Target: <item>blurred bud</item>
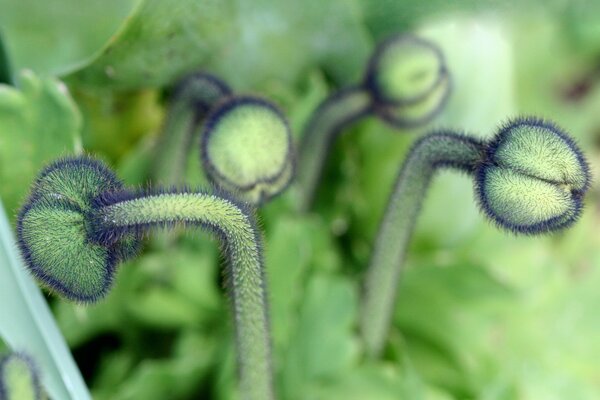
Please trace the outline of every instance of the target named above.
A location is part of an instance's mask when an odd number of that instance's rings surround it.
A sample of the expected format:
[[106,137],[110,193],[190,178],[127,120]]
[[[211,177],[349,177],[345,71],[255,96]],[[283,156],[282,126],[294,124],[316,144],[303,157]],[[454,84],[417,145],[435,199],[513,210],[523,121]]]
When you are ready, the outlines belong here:
[[294,170],[291,134],[286,120],[282,113],[272,104],[259,98],[247,96],[243,97],[233,97],[223,103],[208,117],[202,137],[201,146],[201,156],[204,167],[208,176],[214,184],[234,194],[242,200],[258,205],[278,194],[287,187],[293,175]]

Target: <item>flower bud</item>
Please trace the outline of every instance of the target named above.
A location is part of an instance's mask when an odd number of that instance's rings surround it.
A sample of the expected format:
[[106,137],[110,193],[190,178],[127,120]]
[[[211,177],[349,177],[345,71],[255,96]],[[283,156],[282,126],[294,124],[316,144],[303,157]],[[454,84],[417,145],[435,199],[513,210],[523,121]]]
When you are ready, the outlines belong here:
[[422,100],[443,81],[448,74],[444,58],[440,50],[431,42],[414,36],[396,35],[384,41],[379,45],[371,59],[367,72],[366,84],[372,93],[376,104],[386,107],[413,104]]
[[540,119],[530,118],[522,118],[511,122],[504,126],[487,148],[485,160],[477,168],[476,173],[479,201],[484,212],[500,226],[516,233],[535,234],[553,231],[570,226],[579,217],[582,207],[582,199],[590,184],[589,168],[581,152],[573,140],[557,127]]
[[0,399],[7,400],[37,400],[41,399],[41,392],[40,381],[38,371],[32,359],[28,356],[22,353],[12,353],[3,357],[0,361]]
[[93,210],[93,200],[104,192],[122,189],[122,185],[113,172],[100,162],[85,157],[65,159],[54,163],[42,171],[34,184],[30,197],[20,212],[17,223],[18,242],[26,265],[33,275],[51,289],[72,300],[83,302],[95,301],[106,294],[111,284],[117,262],[133,255],[138,248],[138,240],[131,235],[115,244],[107,247],[96,243],[90,235],[90,216]]
[[287,187],[293,175],[294,169],[292,158],[291,134],[286,119],[280,111],[270,103],[261,99],[247,96],[245,97],[233,97],[223,103],[208,117],[201,141],[201,154],[202,162],[209,178],[214,183],[245,201],[258,205],[278,194]]

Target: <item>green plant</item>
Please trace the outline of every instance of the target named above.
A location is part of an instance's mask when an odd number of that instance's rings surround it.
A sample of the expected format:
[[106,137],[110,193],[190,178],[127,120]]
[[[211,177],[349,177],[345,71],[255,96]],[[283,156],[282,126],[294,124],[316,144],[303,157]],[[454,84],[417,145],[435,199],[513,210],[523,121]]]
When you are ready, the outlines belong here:
[[29,199],[18,217],[18,236],[20,248],[29,270],[50,289],[71,300],[84,303],[97,301],[107,294],[113,281],[117,263],[133,255],[139,243],[140,236],[152,228],[180,224],[195,226],[216,233],[221,240],[228,261],[227,276],[235,316],[242,392],[249,399],[272,398],[269,340],[261,239],[257,231],[252,210],[234,200],[204,192],[176,191],[156,189],[144,192],[134,192],[124,189],[110,170],[100,162],[87,158],[71,158],[59,161],[46,168],[36,180]]
[[21,352],[14,352],[0,358],[0,399],[5,400],[42,400],[42,389],[41,389],[38,369],[31,357]]
[[298,183],[300,192],[300,208],[305,211],[311,206],[320,177],[328,154],[337,136],[350,125],[367,116],[374,115],[396,128],[410,128],[420,126],[431,120],[443,107],[450,92],[450,79],[443,55],[433,43],[417,37],[404,35],[395,35],[382,42],[375,50],[368,64],[363,82],[357,85],[342,89],[332,94],[319,105],[306,126],[299,153]]
[[366,277],[360,324],[369,355],[376,356],[381,352],[393,311],[402,264],[423,199],[434,173],[441,168],[452,168],[463,172],[474,178],[476,199],[482,210],[498,227],[517,234],[536,235],[557,231],[571,226],[581,214],[583,197],[590,184],[589,167],[577,145],[567,134],[553,124],[536,118],[520,118],[508,123],[488,142],[452,132],[443,132],[427,135],[414,144],[400,171],[378,232]]
[[[133,191],[125,189],[110,169],[98,161],[85,157],[58,160],[42,171],[33,185],[29,198],[19,214],[17,225],[19,246],[30,271],[50,289],[73,301],[85,303],[97,301],[106,295],[112,284],[118,263],[135,255],[142,235],[154,227],[171,227],[175,225],[196,226],[214,233],[220,238],[227,261],[226,275],[234,309],[241,392],[246,399],[268,399],[273,397],[268,312],[261,237],[257,229],[253,209],[227,193],[217,190],[215,194],[199,191],[160,189]],[[268,158],[282,159],[288,156],[290,139],[285,119],[273,106],[262,100],[243,98],[225,104],[214,113],[209,125],[219,145],[233,146],[237,150],[250,139],[261,141],[255,136],[247,136],[244,129],[255,135],[265,135],[280,139],[274,153],[259,155],[268,172],[274,163]],[[219,147],[207,153],[213,164],[219,166],[219,173],[227,173],[231,159],[224,158]],[[260,183],[265,170],[254,160],[244,160],[255,166],[256,178],[248,175],[243,177]],[[262,186],[257,199],[264,199]]]

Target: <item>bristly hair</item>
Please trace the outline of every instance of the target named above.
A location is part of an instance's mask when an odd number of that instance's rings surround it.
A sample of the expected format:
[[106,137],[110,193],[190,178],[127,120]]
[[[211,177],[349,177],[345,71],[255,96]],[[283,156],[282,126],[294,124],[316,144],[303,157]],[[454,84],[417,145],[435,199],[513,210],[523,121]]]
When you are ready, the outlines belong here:
[[[382,41],[376,48],[369,60],[367,66],[363,80],[362,87],[368,91],[371,95],[375,104],[394,106],[412,105],[426,98],[438,85],[444,77],[444,75],[448,75],[448,71],[445,58],[439,47],[427,40],[411,34],[395,34]],[[379,89],[377,82],[377,75],[380,59],[383,53],[387,51],[389,47],[402,42],[407,42],[414,43],[430,50],[435,54],[440,64],[440,68],[437,79],[433,83],[430,88],[423,93],[408,99],[400,100],[396,100],[388,99]]]
[[[32,203],[28,203],[20,211],[16,226],[17,234],[17,244],[20,250],[21,256],[30,273],[48,289],[80,304],[94,303],[106,296],[113,284],[114,278],[118,263],[125,258],[118,245],[105,246],[107,249],[107,258],[104,270],[104,284],[102,290],[90,296],[83,296],[67,287],[59,280],[47,274],[44,269],[34,262],[31,251],[23,236],[23,228],[22,224],[23,218],[30,209],[36,205]],[[61,202],[64,206],[66,210],[78,211],[73,203]],[[134,252],[139,251],[136,246],[128,256],[132,257]]]
[[[591,174],[589,165],[579,147],[573,138],[551,121],[533,116],[524,116],[511,119],[503,123],[495,136],[487,143],[486,158],[477,169],[474,175],[475,179],[475,185],[476,201],[481,211],[492,220],[498,228],[509,231],[515,234],[522,234],[531,236],[553,232],[559,232],[575,223],[582,214],[584,205],[583,200],[585,194],[591,184]],[[573,204],[572,214],[566,219],[562,216],[556,216],[531,225],[517,225],[507,220],[493,211],[485,194],[484,183],[488,167],[497,166],[494,158],[499,146],[506,138],[510,131],[522,125],[546,129],[552,132],[568,146],[570,150],[574,153],[585,176],[585,180],[583,188],[576,190],[572,188],[571,193]]]
[[27,367],[31,374],[31,381],[32,381],[35,400],[42,400],[41,376],[39,368],[31,356],[24,352],[20,351],[16,351],[0,358],[0,400],[9,399],[9,395],[5,386],[4,379],[4,370],[6,366],[12,359],[16,358],[22,361]]
[[92,220],[90,224],[93,242],[105,245],[109,245],[119,241],[128,233],[132,233],[136,236],[140,237],[146,232],[156,227],[169,228],[182,225],[185,226],[198,226],[209,231],[215,233],[222,241],[226,240],[223,234],[219,227],[195,221],[167,221],[144,223],[137,224],[130,226],[111,227],[110,229],[103,227],[102,221],[97,220],[98,216],[97,210],[122,202],[140,199],[153,196],[184,194],[196,194],[219,198],[228,202],[239,209],[248,219],[252,224],[255,231],[256,231],[254,208],[249,204],[238,199],[231,195],[231,193],[215,188],[215,190],[209,191],[202,189],[193,190],[187,187],[178,188],[174,187],[158,187],[145,189],[131,190],[126,189],[112,192],[105,192],[93,200],[92,207],[96,212],[92,212]]
[[[258,228],[256,210],[251,204],[241,201],[226,191],[214,190],[210,192],[203,190],[192,190],[188,188],[160,188],[144,189],[135,191],[127,190],[105,193],[94,200],[94,209],[97,210],[123,202],[140,199],[152,196],[184,194],[199,194],[221,199],[238,208],[245,217],[251,228],[259,258],[263,289],[266,294],[266,278],[264,268],[264,259],[261,234]],[[198,227],[216,236],[220,244],[221,251],[226,261],[224,271],[226,290],[231,291],[233,286],[231,282],[233,275],[231,271],[233,257],[231,253],[231,248],[224,230],[219,226],[198,221],[186,221],[167,221],[143,223],[127,226],[112,227],[107,229],[102,226],[102,221],[91,222],[95,242],[102,243],[106,245],[117,242],[127,235],[133,233],[137,237],[141,237],[149,231],[156,228],[171,228],[175,226],[187,226]]]
[[553,122],[545,119],[533,116],[522,116],[507,120],[502,124],[497,134],[490,142],[488,146],[487,157],[490,161],[496,152],[500,143],[503,141],[511,130],[523,125],[541,128],[551,131],[565,143],[575,155],[585,175],[585,184],[582,190],[584,192],[590,188],[592,178],[590,166],[574,138],[569,135],[561,128]]
[[[23,220],[29,211],[38,207],[45,207],[76,212],[87,217],[87,211],[82,209],[76,202],[63,198],[46,197],[42,192],[41,184],[44,178],[58,169],[73,170],[84,168],[90,169],[106,180],[105,185],[112,190],[121,189],[123,185],[110,168],[103,162],[85,155],[62,158],[50,164],[42,170],[34,182],[29,196],[17,215],[16,223],[17,239],[17,245],[20,251],[22,259],[27,267],[29,272],[51,291],[59,294],[79,303],[86,303],[95,302],[106,295],[111,287],[118,262],[131,257],[136,254],[139,249],[139,243],[133,242],[126,246],[122,246],[118,244],[107,247],[107,258],[103,278],[104,284],[102,290],[94,295],[84,296],[71,290],[60,281],[50,275],[35,262],[30,248],[24,236]],[[91,205],[92,199],[87,199]]]
[[[552,217],[546,220],[530,225],[517,225],[508,221],[504,218],[493,211],[488,202],[483,183],[485,179],[485,175],[488,169],[483,165],[482,168],[478,168],[474,175],[475,179],[475,185],[476,201],[480,209],[499,229],[506,230],[515,234],[521,234],[531,236],[553,232],[558,232],[570,226],[578,220],[583,210],[583,192],[573,193],[574,208],[570,217],[566,219],[562,216]],[[492,166],[488,162],[487,166]]]
[[[438,129],[440,130],[435,130],[421,137],[414,142],[406,158],[408,160],[415,151],[419,148],[421,144],[433,138],[449,138],[453,140],[457,140],[461,142],[472,146],[481,150],[482,156],[486,145],[486,142],[472,135],[469,135],[465,133],[452,131],[447,129]],[[475,165],[471,162],[466,161],[463,163],[455,161],[442,160],[435,163],[434,162],[433,169],[444,168],[451,168],[471,174],[475,171]]]
[[40,185],[44,178],[54,171],[64,168],[67,169],[71,169],[88,168],[96,172],[106,180],[111,188],[118,189],[123,187],[123,183],[116,175],[113,170],[102,161],[85,154],[84,155],[74,156],[68,156],[60,158],[43,168],[36,178],[32,186],[27,202],[34,202],[39,196]]

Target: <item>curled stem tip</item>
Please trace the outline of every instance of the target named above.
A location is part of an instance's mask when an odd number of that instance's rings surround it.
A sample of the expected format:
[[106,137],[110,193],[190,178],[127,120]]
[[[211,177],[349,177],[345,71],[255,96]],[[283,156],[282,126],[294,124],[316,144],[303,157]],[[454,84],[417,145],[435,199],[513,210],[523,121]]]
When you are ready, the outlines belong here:
[[32,273],[48,287],[69,299],[84,303],[96,301],[106,295],[112,283],[118,261],[133,255],[143,234],[153,228],[180,224],[199,227],[214,233],[221,239],[227,262],[227,275],[234,313],[240,372],[240,384],[244,398],[255,400],[273,398],[269,329],[261,237],[258,233],[253,213],[247,206],[227,197],[203,192],[180,191],[157,189],[146,192],[133,192],[124,188],[109,169],[98,161],[84,157],[61,160],[47,167],[34,183],[29,199],[19,214],[18,225],[18,240],[26,265]]
[[16,352],[5,356],[0,359],[0,399],[5,400],[41,400],[42,394],[38,369],[31,357],[24,353],[20,352]]
[[309,208],[313,200],[318,182],[328,153],[337,135],[351,124],[366,116],[374,115],[395,128],[414,128],[427,123],[439,113],[445,105],[451,90],[451,81],[443,54],[437,46],[426,40],[408,35],[394,35],[378,45],[368,63],[364,79],[359,85],[344,89],[333,94],[322,103],[313,114],[306,127],[300,149],[299,174],[298,178],[300,190],[300,208],[305,210]]
[[473,177],[476,199],[482,210],[497,226],[510,232],[533,235],[554,232],[571,226],[581,214],[583,197],[590,184],[589,168],[582,153],[571,138],[554,124],[535,118],[519,118],[504,125],[491,140],[486,142],[451,132],[429,134],[415,143],[401,169],[397,179],[376,239],[365,282],[365,290],[361,313],[361,330],[370,356],[377,356],[382,349],[393,312],[399,280],[406,251],[420,208],[431,178],[440,167],[457,169]]
[[215,76],[202,72],[198,72],[186,76],[177,83],[170,97],[168,113],[163,128],[163,132],[157,146],[157,159],[152,174],[155,180],[166,185],[183,185],[185,171],[189,152],[193,144],[195,135],[201,128],[208,113],[222,100],[233,93],[227,84]]
[[292,142],[289,126],[282,112],[268,101],[253,96],[235,96],[221,103],[208,117],[201,138],[201,161],[210,180],[217,186],[252,204],[260,205],[283,191],[291,181],[294,169]]

